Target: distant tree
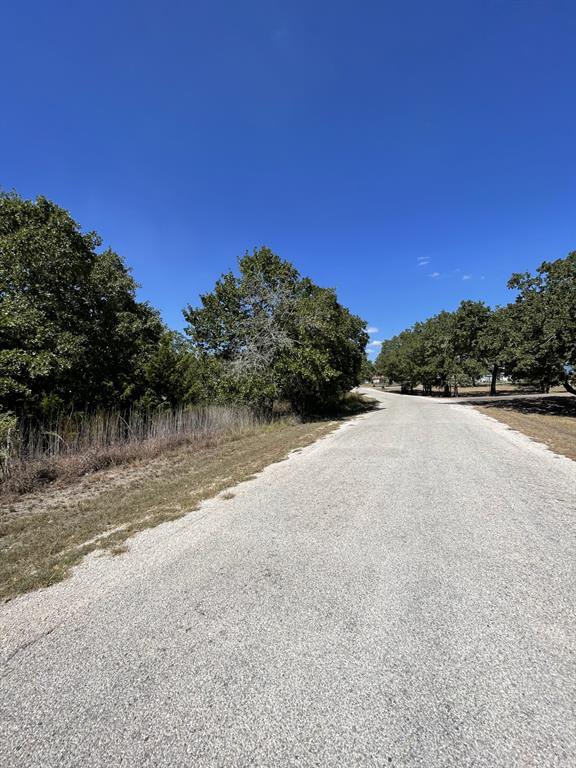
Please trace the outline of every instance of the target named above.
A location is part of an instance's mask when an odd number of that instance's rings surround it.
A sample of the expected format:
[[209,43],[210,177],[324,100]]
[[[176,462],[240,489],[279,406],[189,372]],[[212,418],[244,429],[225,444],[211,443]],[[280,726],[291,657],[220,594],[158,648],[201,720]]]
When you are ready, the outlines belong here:
[[462,301],[454,315],[454,334],[453,345],[455,358],[464,378],[469,379],[474,386],[476,380],[486,369],[486,362],[482,353],[482,339],[487,329],[492,314],[490,308],[480,301]]
[[563,380],[570,390],[567,373],[576,366],[576,252],[571,252],[566,258],[544,263],[537,269],[536,274],[516,273],[511,278],[507,286],[518,291],[516,301],[509,306],[514,348],[510,367],[515,377],[528,379],[538,384],[542,391],[548,391],[551,386]]
[[366,355],[362,361],[361,374],[361,379],[363,382],[367,382],[371,381],[375,374],[374,362],[370,360]]
[[405,330],[398,335],[382,343],[381,350],[375,361],[375,369],[379,374],[384,376],[390,384],[399,383],[403,392],[411,392],[418,384],[423,382],[426,378],[424,341],[423,328],[422,324],[416,324],[414,328]]
[[536,383],[544,392],[560,381],[575,395],[574,372],[576,368],[576,252],[572,252],[564,259],[542,263],[534,276],[527,273],[513,275],[507,285],[518,292],[516,302],[492,311],[483,302],[463,301],[455,312],[442,312],[384,342],[375,363],[378,372],[399,383],[404,391],[410,391],[419,383],[427,394],[436,386],[443,387],[446,394],[457,391],[459,384],[476,379],[483,372],[491,371],[491,394],[496,394],[496,382],[503,370],[517,379]]
[[202,306],[196,310],[190,306],[183,312],[188,325],[186,329],[198,351],[212,359],[220,366],[223,373],[222,384],[228,396],[269,407],[275,399],[287,399],[299,412],[307,412],[331,404],[360,380],[365,346],[368,340],[364,322],[340,305],[333,290],[320,288],[307,278],[302,278],[290,263],[281,259],[268,248],[263,247],[239,259],[239,276],[229,272],[218,280],[213,291],[201,297]]
[[490,373],[491,378],[490,395],[497,395],[497,381],[503,371],[511,372],[514,353],[513,330],[513,322],[510,307],[499,307],[490,313],[486,324],[477,341],[477,346],[479,357],[483,362]]
[[405,348],[404,355],[408,357],[413,376],[412,384],[421,383],[426,393],[431,393],[433,386],[443,387],[446,395],[450,394],[452,386],[457,391],[458,384],[467,376],[464,364],[464,355],[459,353],[457,345],[457,318],[455,313],[443,311],[422,323],[417,323],[409,333],[410,344]]
[[424,322],[419,323],[390,340],[384,342],[376,362],[376,368],[391,380],[398,381],[404,391],[411,391],[418,385],[422,385],[425,393],[430,394],[434,386],[443,387],[447,395],[452,391],[456,394],[459,384],[476,379],[485,368],[480,342],[490,317],[490,310],[481,302],[463,302],[455,313],[442,312]]

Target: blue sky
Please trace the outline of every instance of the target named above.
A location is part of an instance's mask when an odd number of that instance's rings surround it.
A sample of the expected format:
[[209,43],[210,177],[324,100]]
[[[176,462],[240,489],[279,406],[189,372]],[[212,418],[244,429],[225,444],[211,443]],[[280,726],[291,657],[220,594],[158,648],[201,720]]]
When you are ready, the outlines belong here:
[[576,4],[570,0],[474,0],[410,2],[163,2],[30,2],[4,4],[0,39],[4,68],[0,115],[0,185],[32,198],[41,193],[69,209],[85,229],[94,229],[128,261],[142,286],[140,294],[158,307],[171,327],[182,327],[181,307],[196,300],[246,250],[265,243],[321,284],[335,287],[342,301],[377,329],[372,338],[381,339],[466,297],[499,304],[511,299],[505,285],[510,272],[532,270],[543,260],[562,257],[576,245]]

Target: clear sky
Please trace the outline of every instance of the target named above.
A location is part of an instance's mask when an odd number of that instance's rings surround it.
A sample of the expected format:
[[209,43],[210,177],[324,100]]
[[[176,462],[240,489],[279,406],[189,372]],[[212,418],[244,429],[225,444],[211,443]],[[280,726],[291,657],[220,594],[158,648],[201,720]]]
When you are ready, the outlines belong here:
[[377,329],[376,341],[467,297],[499,304],[511,299],[505,285],[509,273],[534,269],[542,260],[562,257],[576,248],[576,4],[575,0],[294,1],[242,2],[30,0],[4,3],[1,16],[2,86],[0,93],[0,185],[30,198],[42,194],[68,208],[85,229],[94,229],[127,260],[141,286],[140,295],[155,304],[172,327],[182,327],[181,307],[196,300],[246,250],[265,243],[321,285],[335,286],[342,301]]

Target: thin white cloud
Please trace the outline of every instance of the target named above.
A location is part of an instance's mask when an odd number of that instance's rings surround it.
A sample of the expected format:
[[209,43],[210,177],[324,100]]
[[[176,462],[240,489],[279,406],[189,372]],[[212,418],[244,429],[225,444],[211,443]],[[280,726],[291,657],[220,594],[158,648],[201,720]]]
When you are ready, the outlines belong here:
[[377,333],[379,329],[378,328],[373,326],[370,326],[366,329],[368,334],[372,334]]
[[421,256],[417,257],[418,266],[422,267],[425,266],[430,263],[430,257],[426,256]]
[[440,277],[440,273],[438,272],[434,272],[429,274],[429,277],[436,279]]
[[373,340],[367,345],[370,347],[379,347],[381,346],[383,342],[380,340]]
[[468,280],[472,279],[472,275],[468,274],[464,274],[462,277],[462,280]]

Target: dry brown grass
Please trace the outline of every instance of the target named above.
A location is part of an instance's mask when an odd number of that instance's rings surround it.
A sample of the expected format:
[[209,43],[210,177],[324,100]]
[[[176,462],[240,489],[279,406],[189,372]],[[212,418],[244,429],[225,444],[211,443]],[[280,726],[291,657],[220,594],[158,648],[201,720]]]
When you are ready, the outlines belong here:
[[179,517],[194,509],[202,500],[216,495],[239,482],[252,478],[268,464],[284,459],[289,451],[309,444],[334,429],[339,421],[323,421],[307,423],[280,422],[256,428],[252,432],[222,438],[217,445],[181,449],[162,459],[97,474],[82,482],[64,489],[50,488],[43,492],[0,507],[0,598],[6,599],[35,588],[52,584],[66,577],[72,567],[88,553],[97,550],[106,550],[114,554],[124,552],[126,540],[136,532]]
[[[538,390],[532,387],[512,383],[498,382],[496,387],[497,395],[501,396],[521,394],[538,394]],[[458,391],[458,397],[486,397],[490,396],[490,385],[488,384],[473,386],[459,386]],[[443,388],[433,388],[431,397],[449,399],[444,393]],[[384,387],[380,386],[375,388],[385,391],[400,393],[400,386],[395,385]],[[550,389],[550,393],[566,393],[564,386],[559,385]],[[413,395],[419,395],[423,396],[423,388],[419,385],[414,390]]]
[[513,429],[527,435],[533,439],[546,445],[555,452],[576,460],[576,397],[556,397],[503,401],[496,401],[474,407],[481,412],[506,424]]
[[[528,387],[510,383],[502,382],[498,382],[496,387],[497,395],[503,396],[517,394],[527,394],[538,393],[538,391],[532,387]],[[459,396],[475,396],[479,397],[490,396],[490,385],[479,385],[474,387],[470,386],[463,386],[458,389]],[[565,387],[559,385],[555,387],[550,387],[550,393],[566,393]]]
[[232,406],[198,406],[193,408],[162,411],[149,413],[135,412],[124,415],[116,411],[63,415],[48,424],[28,424],[21,422],[15,432],[7,437],[7,445],[3,446],[0,479],[0,500],[9,500],[54,483],[60,486],[75,482],[81,477],[112,467],[149,460],[186,446],[198,449],[215,445],[223,438],[245,433],[273,420],[273,415],[264,418],[248,408]]

